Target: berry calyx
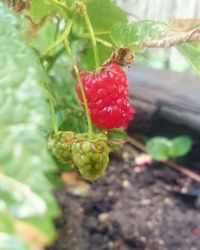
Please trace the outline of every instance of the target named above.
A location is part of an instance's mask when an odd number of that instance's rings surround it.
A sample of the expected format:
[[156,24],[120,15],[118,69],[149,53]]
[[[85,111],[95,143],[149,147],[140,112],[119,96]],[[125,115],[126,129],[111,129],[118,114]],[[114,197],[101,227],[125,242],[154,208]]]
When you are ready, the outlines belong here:
[[106,138],[101,135],[95,135],[95,137],[92,141],[87,138],[87,134],[78,134],[76,139],[73,143],[72,148],[73,161],[74,163],[78,168],[81,174],[85,179],[93,181],[104,175],[106,169],[108,165],[109,159],[109,147],[107,143]]
[[[128,93],[128,81],[125,72],[120,68],[118,64],[114,63],[109,63],[102,67],[100,73],[81,72],[80,76],[84,87],[92,121],[95,125],[99,127],[107,130],[115,128],[127,128],[129,123],[133,118],[135,112],[134,108],[130,105]],[[78,84],[76,89],[81,102],[83,102],[79,86]]]
[[110,58],[103,64],[114,63],[115,63],[119,65],[124,66],[131,64],[134,60],[134,55],[130,48],[126,47],[127,48],[119,48],[114,51],[111,55]]
[[48,148],[51,152],[54,157],[59,161],[63,163],[72,163],[72,144],[75,139],[75,133],[71,131],[60,131],[57,133],[53,133],[48,137],[48,141],[47,146]]

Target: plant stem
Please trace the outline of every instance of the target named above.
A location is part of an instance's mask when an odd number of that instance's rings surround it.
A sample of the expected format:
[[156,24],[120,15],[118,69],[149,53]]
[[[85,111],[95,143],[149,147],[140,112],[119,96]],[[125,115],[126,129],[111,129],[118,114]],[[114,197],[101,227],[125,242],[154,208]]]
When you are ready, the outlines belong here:
[[55,133],[58,133],[59,129],[58,131],[58,125],[57,127],[55,112],[53,103],[53,99],[49,91],[49,89],[46,84],[44,84],[44,88],[47,94],[49,101],[51,113],[52,122],[52,126]]
[[87,10],[85,5],[83,3],[83,14],[88,30],[88,31],[90,35],[91,40],[93,48],[95,60],[96,67],[97,69],[100,65],[100,62],[98,53],[96,41],[93,29],[88,15]]
[[[95,37],[96,42],[97,42],[105,46],[106,47],[110,48],[114,48],[114,45],[111,43],[105,40],[98,37]],[[87,33],[77,36],[80,38],[84,38],[86,39],[90,38],[90,35]]]
[[[94,32],[94,35],[97,36],[106,35],[110,35],[111,33],[111,31],[103,31],[99,32]],[[91,35],[87,32],[82,35],[88,36]]]
[[48,64],[46,70],[48,72],[51,70],[54,65],[56,61],[65,50],[65,48],[61,48],[58,52],[55,53],[53,57],[52,57],[50,61],[48,61]]
[[72,11],[71,10],[66,4],[67,3],[64,4],[60,2],[57,0],[51,0],[51,2],[55,3],[55,4],[65,11],[66,13],[71,14]]
[[68,39],[65,39],[64,44],[65,47],[73,63],[73,66],[76,77],[80,88],[81,93],[83,100],[84,107],[86,114],[88,126],[88,135],[89,139],[93,139],[93,134],[94,136],[93,129],[90,113],[86,96],[83,84],[81,79],[80,74],[78,67],[76,63],[76,61],[72,53],[71,48],[70,48]]
[[129,136],[128,138],[128,142],[140,150],[146,153],[147,153],[146,148],[144,145],[135,139]]
[[46,56],[55,49],[58,45],[62,43],[69,34],[70,31],[72,26],[72,19],[69,19],[67,27],[62,35],[55,41],[44,51],[40,54],[41,59],[42,58]]
[[111,31],[103,31],[99,32],[95,32],[95,35],[101,36],[102,35],[110,35],[111,33]]
[[96,41],[101,44],[105,46],[110,48],[114,48],[114,45],[109,42],[106,41],[106,40],[96,37]]
[[59,16],[58,18],[57,16],[56,30],[55,31],[54,40],[56,40],[59,32],[60,20]]
[[183,166],[177,164],[169,160],[165,161],[163,161],[163,163],[173,168],[177,171],[181,172],[182,174],[187,176],[194,180],[198,181],[199,183],[200,181],[200,175],[195,173],[195,172],[192,171]]

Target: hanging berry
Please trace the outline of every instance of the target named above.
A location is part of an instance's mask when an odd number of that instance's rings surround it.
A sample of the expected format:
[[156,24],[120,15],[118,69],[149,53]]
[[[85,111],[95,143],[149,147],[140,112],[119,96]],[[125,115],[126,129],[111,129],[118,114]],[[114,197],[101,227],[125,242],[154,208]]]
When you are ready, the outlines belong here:
[[82,134],[77,134],[77,139],[73,142],[72,149],[73,160],[75,165],[77,166],[81,174],[85,179],[93,181],[104,175],[104,174],[109,162],[109,147],[107,143],[107,139],[103,137],[102,136],[102,135],[95,134],[95,138],[92,140],[88,139],[86,133],[86,137]]
[[[129,123],[133,119],[135,111],[133,107],[131,107],[128,94],[128,81],[125,72],[120,68],[118,64],[114,63],[109,63],[104,65],[99,73],[85,72],[81,72],[81,79],[84,87],[92,121],[95,125],[99,127],[107,130],[115,128],[127,128]],[[80,90],[80,88],[77,83],[77,92],[81,102],[83,101]]]
[[71,131],[60,131],[56,133],[52,133],[48,138],[48,145],[47,143],[48,148],[51,152],[54,157],[59,161],[63,163],[72,163],[72,144],[75,138],[75,133]]

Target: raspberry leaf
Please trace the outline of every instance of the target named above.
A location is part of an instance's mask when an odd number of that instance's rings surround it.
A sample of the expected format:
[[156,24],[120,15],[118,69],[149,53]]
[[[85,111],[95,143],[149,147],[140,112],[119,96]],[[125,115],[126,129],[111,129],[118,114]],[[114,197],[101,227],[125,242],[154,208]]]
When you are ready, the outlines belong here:
[[[26,232],[32,233],[37,232],[37,239],[42,239],[42,246],[55,238],[55,232],[52,220],[59,215],[59,210],[55,201],[51,193],[52,186],[45,176],[46,171],[55,170],[55,165],[46,148],[46,144],[41,132],[44,127],[48,128],[50,123],[50,112],[45,93],[42,86],[42,82],[47,80],[46,75],[41,66],[34,52],[28,45],[26,40],[22,37],[21,32],[17,30],[16,26],[7,21],[7,17],[12,14],[0,3],[0,35],[0,53],[0,76],[1,80],[0,85],[1,89],[0,94],[1,105],[0,112],[1,127],[0,134],[1,139],[0,142],[1,151],[0,158],[0,198],[1,202],[0,211],[0,218],[6,209],[9,218],[12,218],[10,225],[14,224],[13,231],[6,227],[0,227],[0,243],[5,242],[5,239],[11,240],[14,239],[19,250],[26,249],[26,245],[32,244]],[[17,228],[16,221],[20,224],[20,229],[24,230],[20,237],[15,229]],[[2,249],[13,249],[4,245]]]
[[199,65],[200,57],[200,46],[199,42],[194,43],[190,44],[183,44],[177,47],[177,50],[183,55],[185,59],[192,67],[197,73],[198,74],[200,75],[200,63]]
[[112,28],[111,37],[114,44],[119,47],[123,47],[127,46],[131,44],[135,45],[135,50],[139,49],[139,47],[144,41],[154,39],[161,39],[166,37],[169,33],[167,29],[167,27],[165,23],[151,20],[146,20],[144,21],[133,22],[128,24],[121,23],[123,24],[117,24]]
[[29,9],[29,13],[32,18],[36,20],[39,20],[51,14],[56,11],[57,7],[55,3],[52,2],[54,1],[42,0],[33,0],[35,1],[31,1],[31,8]]
[[[93,55],[93,49],[91,44],[89,42],[86,47],[86,50],[81,55],[81,60],[83,65],[89,70],[94,70],[95,66],[95,63]],[[108,59],[112,52],[112,49],[104,46],[100,44],[97,44],[98,51],[99,53],[100,63],[102,64]],[[110,39],[108,36],[107,40],[110,41]]]
[[56,61],[51,69],[51,80],[48,86],[51,94],[54,100],[54,104],[56,111],[57,120],[60,130],[65,131],[74,131],[80,133],[86,131],[87,127],[87,123],[86,118],[83,114],[83,111],[79,103],[79,101],[75,91],[75,86],[74,81],[71,75],[72,66],[71,62],[61,50],[61,54],[58,61]]
[[[109,31],[115,24],[120,22],[122,23],[126,23],[127,21],[127,17],[125,12],[117,6],[110,0],[94,0],[88,2],[87,7],[88,14],[93,28],[95,33],[96,32],[105,31]],[[103,18],[101,17],[105,17],[105,18]],[[106,17],[110,17],[108,18],[106,18]]]
[[[37,33],[37,36],[34,36],[31,41],[31,44],[37,51],[42,52],[44,50],[54,42],[56,34],[56,24],[52,20],[48,20],[48,21],[44,23],[44,24],[39,30]],[[31,33],[30,36],[32,35]]]
[[[101,32],[107,32],[107,33],[111,32],[112,27],[118,23],[126,23],[127,21],[127,17],[125,12],[109,0],[96,0],[92,1],[88,1],[87,5],[87,9],[88,13],[94,32],[94,33]],[[93,50],[91,45],[89,41],[85,49],[81,56],[82,62],[86,67],[87,69],[92,70],[94,69],[95,61],[94,63]],[[108,59],[112,51],[112,49],[104,46],[100,44],[98,44],[98,50],[100,57],[100,63],[102,63],[107,59]],[[107,40],[108,42],[111,41],[110,36],[109,34],[99,36],[103,39]],[[101,18],[103,17],[110,17],[108,18]],[[80,21],[78,24],[80,25]]]
[[[145,20],[143,21],[133,22],[128,24],[124,23],[117,24],[112,28],[111,35],[111,39],[114,44],[119,47],[125,47],[131,44],[133,45],[132,50],[136,52],[141,49],[142,42],[154,40],[161,41],[165,39],[170,40],[170,37],[174,37],[175,32],[171,29],[176,27],[170,23],[166,23],[157,21],[149,20]],[[200,75],[199,57],[200,53],[200,46],[198,42],[181,44],[175,48],[184,56],[186,60],[193,68]],[[199,28],[199,23],[196,24],[195,28]]]

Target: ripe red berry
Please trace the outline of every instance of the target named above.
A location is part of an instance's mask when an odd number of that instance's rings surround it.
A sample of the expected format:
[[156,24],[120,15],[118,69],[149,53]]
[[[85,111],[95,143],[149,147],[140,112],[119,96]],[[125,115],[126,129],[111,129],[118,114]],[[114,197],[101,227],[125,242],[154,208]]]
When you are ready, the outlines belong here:
[[[135,112],[134,108],[130,104],[128,94],[128,81],[125,72],[120,68],[118,64],[114,63],[110,63],[105,65],[99,73],[81,72],[81,79],[83,83],[90,111],[92,122],[97,126],[104,129],[110,129],[124,127],[122,128],[127,128],[128,124],[133,118]],[[77,92],[82,103],[82,96],[79,87],[77,83]]]

